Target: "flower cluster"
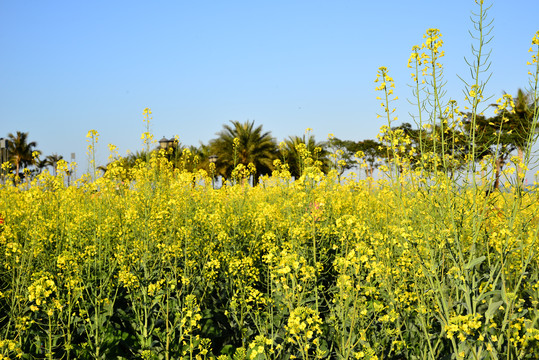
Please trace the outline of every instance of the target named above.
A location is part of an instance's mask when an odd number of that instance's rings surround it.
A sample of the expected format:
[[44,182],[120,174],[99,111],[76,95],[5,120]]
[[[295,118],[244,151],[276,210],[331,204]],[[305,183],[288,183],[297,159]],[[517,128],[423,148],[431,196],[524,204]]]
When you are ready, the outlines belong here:
[[[398,97],[390,98],[394,91],[395,86],[393,78],[388,75],[388,70],[385,66],[381,66],[378,70],[377,76],[374,82],[376,83],[381,82],[374,90],[383,92],[383,98],[378,95],[377,100],[382,100],[380,105],[385,113],[384,117],[387,117],[388,123],[389,124],[393,121],[397,120],[397,117],[395,115],[392,119],[391,114],[395,113],[396,109],[395,108],[391,109],[390,105],[393,101],[398,100]],[[378,118],[383,117],[379,113],[377,116]]]

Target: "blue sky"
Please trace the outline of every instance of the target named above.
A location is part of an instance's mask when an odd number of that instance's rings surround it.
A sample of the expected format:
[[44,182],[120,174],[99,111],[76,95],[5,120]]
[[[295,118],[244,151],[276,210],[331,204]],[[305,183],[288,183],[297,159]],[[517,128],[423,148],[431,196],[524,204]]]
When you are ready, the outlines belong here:
[[[309,127],[320,141],[330,133],[342,139],[360,140],[375,137],[382,122],[375,118],[379,108],[374,81],[379,66],[387,66],[395,81],[399,122],[409,121],[410,75],[407,62],[412,46],[423,42],[422,36],[428,28],[439,28],[443,34],[445,57],[441,59],[445,69],[447,96],[457,100],[463,108],[462,83],[457,74],[469,80],[469,72],[463,58],[471,56],[470,15],[477,7],[473,0],[437,1],[414,0],[404,1],[314,0],[230,1],[76,1],[0,0],[0,137],[16,131],[27,131],[45,155],[56,153],[68,158],[75,151],[80,170],[87,169],[85,134],[91,129],[99,131],[98,160],[106,163],[109,142],[117,145],[121,154],[142,149],[143,109],[149,106],[153,110],[152,131],[156,139],[178,135],[182,143],[192,145],[209,141],[230,120],[253,120],[280,141],[291,135],[301,135]],[[526,61],[530,59],[529,49],[533,35],[538,29],[539,0],[498,1],[492,7],[488,17],[494,20],[493,41],[488,45],[492,50],[492,75],[486,91],[497,99],[505,91],[512,94],[528,85]]]

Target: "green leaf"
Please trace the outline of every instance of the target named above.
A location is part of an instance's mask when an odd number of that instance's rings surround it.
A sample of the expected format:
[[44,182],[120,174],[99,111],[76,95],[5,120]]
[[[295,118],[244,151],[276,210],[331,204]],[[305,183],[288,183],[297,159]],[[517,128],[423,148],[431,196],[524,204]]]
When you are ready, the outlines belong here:
[[465,270],[469,270],[478,265],[482,263],[486,258],[486,256],[482,256],[480,257],[479,257],[469,261],[467,265],[465,266]]
[[484,299],[491,298],[491,302],[493,298],[494,299],[500,299],[501,297],[501,290],[493,290],[486,292],[478,297],[477,300],[478,303]]
[[490,302],[489,301],[489,306],[487,312],[486,310],[485,316],[486,322],[487,322],[492,319],[495,313],[504,302],[503,300],[494,302],[493,303],[492,298]]

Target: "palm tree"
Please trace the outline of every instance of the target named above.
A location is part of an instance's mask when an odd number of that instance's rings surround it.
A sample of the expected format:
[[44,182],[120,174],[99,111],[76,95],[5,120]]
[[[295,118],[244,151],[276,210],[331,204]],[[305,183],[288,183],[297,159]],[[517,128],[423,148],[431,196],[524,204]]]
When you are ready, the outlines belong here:
[[[216,173],[226,178],[230,177],[235,166],[241,164],[247,166],[250,162],[256,167],[255,182],[259,181],[259,176],[270,173],[273,169],[273,161],[276,157],[276,144],[270,132],[263,132],[262,125],[255,127],[254,122],[248,122],[230,121],[231,125],[224,125],[222,131],[217,133],[218,137],[210,141],[209,147],[212,155],[217,155],[216,169]],[[237,139],[237,146],[234,145],[234,139]]]
[[41,174],[44,168],[46,168],[48,165],[48,163],[46,159],[37,159],[36,164],[35,162],[36,169],[37,167],[38,174]]
[[37,145],[36,141],[28,142],[28,133],[17,131],[16,135],[9,133],[8,136],[9,140],[8,151],[8,158],[15,166],[16,175],[18,176],[21,166],[22,168],[26,167],[34,162],[33,153]]
[[329,171],[331,165],[328,157],[327,144],[324,142],[316,142],[314,135],[303,135],[302,137],[296,136],[291,136],[284,141],[284,145],[280,150],[280,154],[284,161],[284,162],[288,164],[291,176],[297,178],[301,176],[306,167],[313,165],[318,166],[320,170],[326,173]]
[[121,157],[113,160],[105,165],[98,166],[97,169],[102,171],[103,175],[107,173],[108,169],[111,164],[115,163],[121,167],[125,170],[124,174],[120,176],[122,180],[131,180],[128,170],[133,168],[146,161],[150,156],[151,152],[149,153],[144,149],[134,153],[130,153],[125,157]]
[[176,168],[178,168],[192,172],[194,172],[198,169],[207,169],[209,161],[208,160],[208,154],[209,150],[207,145],[200,143],[200,146],[198,147],[194,145],[185,146],[180,144],[171,155],[171,160]]
[[210,145],[200,142],[198,147],[192,145],[188,147],[190,152],[193,157],[197,157],[198,161],[196,165],[196,169],[203,169],[209,172],[209,165],[210,163],[209,158],[212,154],[211,153]]
[[47,166],[51,166],[53,168],[53,172],[56,177],[57,171],[57,163],[64,158],[62,157],[64,156],[53,153],[52,155],[48,155],[45,160]]

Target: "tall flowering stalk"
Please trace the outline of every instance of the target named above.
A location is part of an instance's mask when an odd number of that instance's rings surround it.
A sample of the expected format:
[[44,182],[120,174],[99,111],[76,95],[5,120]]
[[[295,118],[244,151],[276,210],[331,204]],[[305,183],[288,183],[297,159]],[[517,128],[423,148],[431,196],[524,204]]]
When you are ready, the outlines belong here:
[[[409,114],[414,118],[419,129],[419,135],[418,142],[420,155],[425,153],[424,138],[424,133],[423,112],[425,104],[425,100],[421,97],[425,89],[425,80],[420,78],[421,67],[427,63],[427,55],[423,52],[420,51],[421,47],[415,44],[412,48],[412,52],[408,61],[408,68],[412,68],[414,72],[411,74],[413,85],[411,85],[415,103],[414,103],[417,107],[417,115]],[[422,156],[420,160],[423,166],[424,165]]]
[[[481,108],[482,103],[486,103],[490,97],[484,98],[485,89],[490,76],[488,74],[484,80],[482,75],[488,72],[490,67],[490,55],[492,50],[487,50],[486,46],[489,44],[492,39],[491,33],[493,20],[487,21],[488,12],[492,5],[486,6],[483,0],[477,0],[475,1],[479,8],[477,13],[471,18],[476,33],[470,33],[474,42],[472,45],[472,58],[464,58],[470,68],[471,80],[467,81],[460,77],[464,84],[464,89],[465,101],[469,104],[464,110],[470,110],[471,114],[470,119],[471,122],[470,127],[469,141],[471,145],[471,157],[469,163],[469,171],[475,174],[475,168],[477,147],[476,140],[477,140],[476,125],[477,116],[481,114],[488,105]],[[476,186],[475,175],[473,178],[473,185]]]
[[150,159],[149,160],[150,154],[150,147],[153,140],[153,135],[150,130],[150,122],[153,118],[151,117],[152,113],[151,109],[147,107],[143,111],[143,121],[145,124],[146,130],[141,136],[141,138],[145,147],[146,153],[146,162],[149,163]]
[[[388,162],[392,159],[396,160],[397,154],[397,140],[394,133],[391,129],[391,124],[398,119],[394,114],[396,109],[392,107],[392,103],[398,99],[398,97],[393,95],[395,86],[393,78],[389,76],[387,67],[380,66],[376,78],[374,82],[380,84],[374,88],[382,94],[375,99],[383,101],[380,104],[384,114],[377,114],[377,118],[383,118],[387,121],[387,125],[382,126],[380,132],[387,145],[386,154]],[[394,170],[390,169],[390,174],[392,174]]]
[[91,176],[94,181],[96,178],[96,155],[95,157],[96,151],[96,145],[98,142],[99,135],[97,131],[95,130],[90,130],[87,134],[86,136],[88,144],[87,147],[87,154],[89,161],[89,170],[91,170]]
[[442,119],[443,116],[442,111],[442,98],[444,94],[443,87],[443,66],[438,60],[446,54],[440,49],[443,45],[442,35],[439,29],[432,28],[427,30],[424,36],[425,41],[422,45],[422,49],[425,49],[425,66],[422,71],[423,76],[428,76],[427,82],[429,86],[426,88],[427,92],[427,101],[431,110],[429,115],[432,134],[432,145],[434,154],[434,169],[437,170],[438,166],[438,158],[442,157],[443,168],[446,169],[445,158],[445,147],[443,123],[442,124],[440,144],[441,146],[441,155],[436,153],[437,150],[438,134],[436,133],[437,119]]
[[[532,145],[536,142],[539,135],[537,131],[537,127],[539,120],[539,44],[539,29],[532,39],[531,46],[528,52],[532,53],[532,59],[526,63],[532,68],[527,72],[530,77],[529,81],[532,106],[533,106],[531,128],[528,133],[527,143]],[[531,145],[525,149],[525,150],[523,163],[528,167],[531,157]]]

